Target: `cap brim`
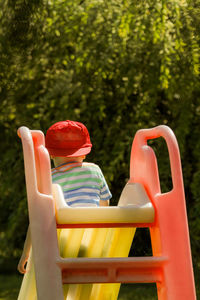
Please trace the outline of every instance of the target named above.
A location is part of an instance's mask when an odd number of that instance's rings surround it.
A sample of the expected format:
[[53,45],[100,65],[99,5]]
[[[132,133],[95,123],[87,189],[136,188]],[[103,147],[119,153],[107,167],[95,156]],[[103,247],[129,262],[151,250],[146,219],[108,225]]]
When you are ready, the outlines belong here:
[[62,157],[76,157],[85,155],[89,154],[91,150],[91,146],[87,147],[86,147],[76,150],[78,149],[60,149],[48,148],[49,154],[53,156]]

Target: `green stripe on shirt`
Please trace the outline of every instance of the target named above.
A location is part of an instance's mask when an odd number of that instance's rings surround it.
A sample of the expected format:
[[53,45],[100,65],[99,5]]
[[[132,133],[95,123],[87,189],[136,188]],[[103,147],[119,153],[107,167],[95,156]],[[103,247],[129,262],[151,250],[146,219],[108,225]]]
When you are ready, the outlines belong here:
[[101,183],[101,179],[99,178],[83,178],[81,179],[82,178],[75,180],[69,180],[66,182],[60,182],[58,183],[62,186],[78,183],[85,182],[89,181],[99,183]]

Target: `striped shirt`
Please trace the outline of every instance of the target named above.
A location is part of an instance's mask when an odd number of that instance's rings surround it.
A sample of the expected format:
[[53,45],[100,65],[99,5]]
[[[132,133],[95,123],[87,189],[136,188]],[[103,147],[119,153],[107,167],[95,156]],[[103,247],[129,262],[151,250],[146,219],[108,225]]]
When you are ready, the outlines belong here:
[[69,206],[99,206],[99,200],[109,200],[112,196],[108,187],[106,181],[100,168],[96,164],[84,162],[72,162],[68,163],[65,163],[53,169],[52,170],[52,182],[61,185],[64,195],[66,202]]

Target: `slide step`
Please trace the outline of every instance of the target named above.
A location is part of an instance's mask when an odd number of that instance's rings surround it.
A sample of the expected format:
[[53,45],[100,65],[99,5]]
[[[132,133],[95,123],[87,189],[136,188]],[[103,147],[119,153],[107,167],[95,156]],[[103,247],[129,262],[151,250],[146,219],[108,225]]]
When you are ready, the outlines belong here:
[[158,282],[162,280],[162,270],[163,264],[169,260],[165,257],[136,257],[132,258],[65,258],[67,259],[62,258],[56,263],[62,270],[62,279],[64,284],[71,283],[133,283],[146,282],[144,283]]

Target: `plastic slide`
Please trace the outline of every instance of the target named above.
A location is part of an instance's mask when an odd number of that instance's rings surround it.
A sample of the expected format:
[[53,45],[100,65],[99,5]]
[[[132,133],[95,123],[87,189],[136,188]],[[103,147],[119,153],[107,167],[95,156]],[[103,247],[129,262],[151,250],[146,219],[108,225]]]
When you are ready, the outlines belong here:
[[[121,195],[118,206],[114,207],[70,207],[65,203],[61,187],[57,185],[52,185],[50,159],[45,146],[43,133],[39,131],[31,131],[25,127],[21,127],[18,132],[22,140],[24,156],[27,194],[32,246],[33,250],[28,261],[28,271],[24,276],[18,300],[117,300],[121,282],[144,283],[156,282],[158,298],[160,300],[196,300],[186,209],[179,148],[175,136],[168,126],[158,126],[151,129],[140,130],[136,133],[131,150],[130,178]],[[163,137],[168,147],[173,187],[168,193],[161,193],[156,156],[153,150],[147,143],[148,139],[153,139]],[[132,243],[136,227],[149,227],[150,231],[153,256],[148,257],[127,257]]]

